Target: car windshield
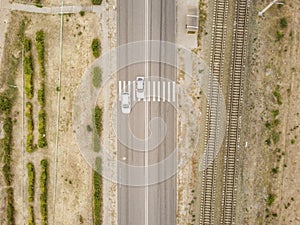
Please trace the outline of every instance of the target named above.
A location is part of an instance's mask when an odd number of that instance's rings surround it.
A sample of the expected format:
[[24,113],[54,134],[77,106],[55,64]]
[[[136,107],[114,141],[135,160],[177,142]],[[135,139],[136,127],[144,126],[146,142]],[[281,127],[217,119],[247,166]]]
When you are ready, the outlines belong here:
[[129,105],[127,104],[123,104],[123,108],[129,108]]

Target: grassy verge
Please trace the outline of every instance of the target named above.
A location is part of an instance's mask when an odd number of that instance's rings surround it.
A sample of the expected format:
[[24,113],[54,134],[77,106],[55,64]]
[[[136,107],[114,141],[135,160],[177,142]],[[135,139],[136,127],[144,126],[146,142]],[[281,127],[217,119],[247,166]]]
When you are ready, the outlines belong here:
[[41,31],[36,32],[36,45],[38,60],[39,69],[39,73],[41,80],[40,84],[40,88],[38,91],[38,101],[40,105],[40,109],[38,118],[39,122],[38,129],[39,133],[38,138],[38,145],[41,149],[42,148],[47,146],[46,131],[46,113],[44,109],[45,107],[45,77],[46,73],[45,72],[45,68],[44,63],[45,65],[44,59],[45,51],[45,47],[44,43],[45,35],[43,30],[39,30]]
[[95,169],[93,173],[93,180],[94,200],[94,207],[93,211],[94,225],[102,225],[103,221],[103,201],[102,182],[102,176],[100,175],[101,167],[101,158],[97,157],[95,161]]
[[201,39],[201,35],[203,32],[207,16],[205,7],[204,2],[205,1],[201,0],[199,2],[199,18],[198,27],[197,42],[198,48],[200,45]]
[[47,219],[48,221],[47,200],[47,190],[48,172],[48,164],[47,160],[43,159],[40,164],[41,164],[41,168],[40,185],[40,209],[41,213],[42,225],[46,225],[48,224]]
[[94,118],[95,126],[97,133],[99,136],[100,137],[101,137],[103,128],[102,121],[102,119],[103,109],[98,106],[96,106],[94,110]]
[[28,202],[33,202],[34,200],[34,193],[35,177],[35,173],[34,166],[33,164],[29,162],[27,165],[28,179]]
[[102,82],[102,72],[101,68],[97,67],[94,67],[93,70],[93,77],[92,82],[94,87],[96,88],[100,87],[100,86]]

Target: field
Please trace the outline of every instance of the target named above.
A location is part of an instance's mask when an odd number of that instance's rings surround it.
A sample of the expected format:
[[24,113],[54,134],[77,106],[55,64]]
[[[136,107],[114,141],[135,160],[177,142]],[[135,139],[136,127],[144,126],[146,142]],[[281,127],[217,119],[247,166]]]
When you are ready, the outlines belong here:
[[[0,216],[1,225],[8,221],[9,217],[14,218],[15,224],[23,224],[27,221],[31,224],[93,224],[93,168],[87,164],[77,146],[74,136],[72,124],[72,111],[74,95],[83,74],[95,59],[91,46],[94,38],[99,39],[99,48],[106,51],[114,45],[114,37],[109,25],[114,22],[113,18],[109,18],[106,14],[112,3],[105,2],[102,6],[100,14],[89,13],[64,15],[61,22],[61,15],[41,15],[22,12],[11,12],[5,41],[1,68],[0,91],[5,94],[0,101],[5,104],[7,94],[12,105],[12,110],[1,107],[0,124],[1,159],[0,166],[5,168],[7,179],[0,175],[0,182],[1,188],[0,207],[2,212]],[[90,5],[90,1],[64,1],[67,5],[76,4]],[[12,124],[12,139],[9,139],[8,124]],[[24,91],[22,87],[22,63],[24,67]],[[3,150],[11,140],[13,144],[11,149]],[[112,21],[102,26],[101,21]],[[46,4],[51,1],[41,1]],[[21,53],[24,44],[24,54]],[[111,187],[105,183],[105,188]],[[105,204],[110,205],[109,200]],[[60,1],[55,5],[60,5]],[[11,188],[7,187],[11,184]]]
[[[299,104],[299,90],[300,84],[299,73],[300,69],[299,38],[299,14],[297,10],[300,5],[300,1],[290,1],[282,6],[276,5],[266,12],[263,18],[254,15],[255,25],[252,25],[252,44],[251,65],[246,84],[247,88],[246,97],[244,128],[243,136],[245,147],[242,159],[242,171],[240,175],[241,180],[239,192],[239,201],[238,205],[239,215],[237,224],[299,224],[299,194],[300,180],[298,175],[299,169],[299,115],[300,111]],[[258,2],[256,13],[267,4]]]

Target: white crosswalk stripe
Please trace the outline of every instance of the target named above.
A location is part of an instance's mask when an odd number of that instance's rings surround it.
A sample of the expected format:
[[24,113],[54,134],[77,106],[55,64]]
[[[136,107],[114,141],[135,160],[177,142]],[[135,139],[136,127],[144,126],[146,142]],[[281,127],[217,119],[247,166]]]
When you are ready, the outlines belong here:
[[163,83],[163,93],[162,94],[163,102],[165,102],[165,98],[166,100],[165,95],[165,81],[163,81],[162,85]]
[[156,90],[155,91],[156,83],[157,82],[153,81],[153,99],[154,103],[156,100],[155,96]]
[[[164,102],[168,101],[169,102],[176,102],[176,82],[172,81],[173,82],[165,81],[145,81],[144,89],[145,87],[144,93],[145,99],[144,97],[143,101]],[[136,95],[136,81],[120,81],[118,82],[119,94],[119,101],[121,101],[121,96],[123,92],[128,92],[131,96],[132,101],[136,102],[137,101],[141,101],[141,99],[138,99]]]
[[160,102],[160,96],[161,98],[160,93],[160,81],[158,81],[157,84],[158,88],[157,86],[157,90],[158,102]]
[[177,83],[173,82],[173,86],[172,90],[173,96],[172,101],[175,102],[176,94],[176,84]]
[[170,90],[171,92],[170,83],[171,82],[168,82],[168,102],[170,102],[171,95]]

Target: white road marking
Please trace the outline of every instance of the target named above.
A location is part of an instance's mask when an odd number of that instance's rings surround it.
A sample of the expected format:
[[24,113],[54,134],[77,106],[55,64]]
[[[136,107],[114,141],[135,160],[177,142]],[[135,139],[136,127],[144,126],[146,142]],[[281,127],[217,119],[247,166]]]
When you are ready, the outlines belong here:
[[[149,218],[148,206],[149,202],[148,183],[148,148],[149,148],[148,144],[148,139],[147,139],[149,135],[148,132],[148,116],[149,118],[148,112],[149,114],[148,108],[148,104],[146,101],[145,106],[145,160],[145,185],[146,183],[145,190],[145,225],[149,224]],[[145,0],[145,38],[146,42],[145,47],[145,74],[146,79],[148,78],[149,74],[149,66],[147,60],[148,62],[149,50],[149,45],[147,41],[149,40],[149,0]],[[150,92],[150,87],[149,90]]]
[[148,89],[147,97],[147,101],[150,101],[151,99],[150,95],[151,93],[151,81],[148,81],[148,87],[147,91]]
[[163,90],[162,95],[163,101],[164,103],[166,98],[165,97],[165,81],[162,82],[163,86],[163,88],[162,92]]
[[133,90],[132,94],[133,98],[133,101],[136,101],[136,93],[135,88],[136,90],[135,83],[136,85],[135,81],[133,81],[133,85],[131,86],[133,86]]
[[156,99],[155,95],[156,93],[156,89],[155,91],[156,84],[154,80],[153,82],[153,100],[155,103]]
[[171,98],[170,94],[171,96],[170,91],[171,91],[170,88],[171,90],[170,86],[170,82],[168,82],[168,101],[169,103]]
[[157,88],[158,102],[160,102],[160,81],[158,81],[157,84],[158,87]]
[[127,81],[123,81],[122,93],[123,92],[125,92],[126,82]]
[[173,97],[172,101],[175,102],[176,94],[176,84],[177,83],[173,82],[173,86],[172,91]]
[[131,81],[128,81],[128,85],[127,89],[130,97],[131,94],[131,87],[130,89],[131,85]]

